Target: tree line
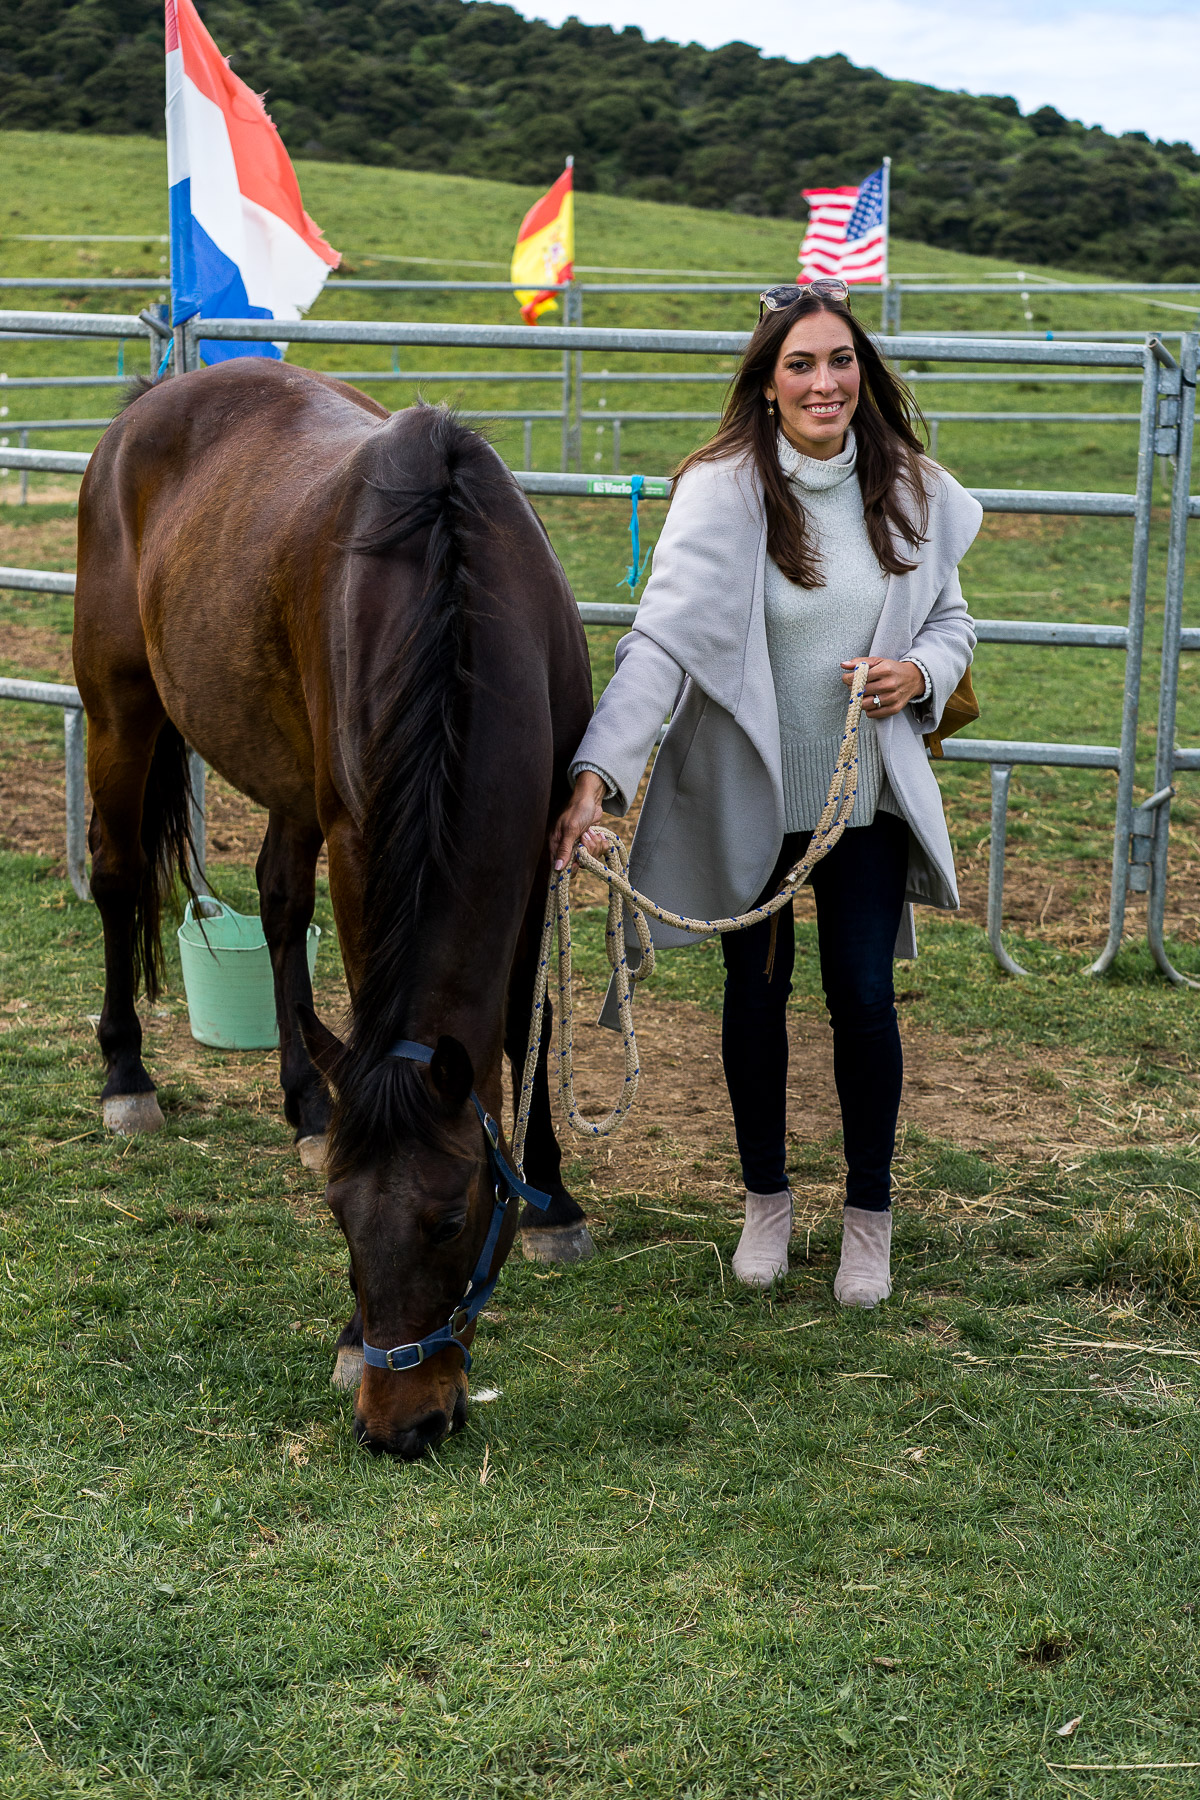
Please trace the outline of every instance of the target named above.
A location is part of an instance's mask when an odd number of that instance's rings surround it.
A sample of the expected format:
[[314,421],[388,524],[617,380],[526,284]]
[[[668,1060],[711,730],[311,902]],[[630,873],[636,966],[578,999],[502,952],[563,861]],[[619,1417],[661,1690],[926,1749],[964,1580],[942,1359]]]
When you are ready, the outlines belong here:
[[[1150,279],[1200,279],[1200,156],[1188,145],[1087,127],[1046,106],[1025,116],[1010,96],[974,96],[891,79],[838,55],[797,64],[736,42],[712,51],[569,21],[556,29],[484,0],[201,0],[202,17],[239,74],[261,93],[294,156],[427,170],[527,183],[550,182],[573,150],[579,189],[771,216],[804,217],[803,187],[854,181],[892,155],[892,227],[898,235],[950,249]],[[162,0],[7,0],[0,12],[0,127],[162,135]]]

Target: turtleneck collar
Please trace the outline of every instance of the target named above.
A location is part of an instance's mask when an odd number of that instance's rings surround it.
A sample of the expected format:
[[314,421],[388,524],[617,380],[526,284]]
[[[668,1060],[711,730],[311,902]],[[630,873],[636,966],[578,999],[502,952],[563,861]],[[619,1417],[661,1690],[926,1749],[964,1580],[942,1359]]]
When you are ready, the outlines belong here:
[[828,459],[812,458],[797,450],[781,432],[777,435],[777,447],[780,464],[789,481],[799,487],[811,490],[826,490],[839,486],[856,472],[857,448],[853,427],[848,427],[843,451]]

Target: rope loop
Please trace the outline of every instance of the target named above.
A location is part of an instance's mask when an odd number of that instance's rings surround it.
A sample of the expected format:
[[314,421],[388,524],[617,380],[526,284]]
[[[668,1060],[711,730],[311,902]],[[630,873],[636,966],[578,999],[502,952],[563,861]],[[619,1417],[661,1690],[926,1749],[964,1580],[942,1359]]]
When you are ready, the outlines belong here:
[[[574,1000],[570,895],[572,865],[551,874],[536,968],[530,1029],[512,1142],[516,1168],[523,1178],[523,1155],[555,942],[558,1003],[559,1094],[565,1116],[574,1131],[593,1140],[612,1135],[628,1115],[636,1098],[640,1073],[632,1007],[634,982],[653,974],[655,954],[646,915],[674,928],[702,937],[747,930],[781,912],[847,829],[857,798],[859,762],[858,743],[864,692],[869,671],[866,660],[856,662],[844,730],[822,813],[807,848],[772,899],[742,915],[712,920],[692,919],[659,905],[630,885],[626,848],[611,830],[600,830],[605,846],[600,859],[578,844],[572,862],[601,878],[609,887],[605,951],[614,977],[625,1063],[622,1090],[614,1107],[601,1121],[586,1119],[575,1100],[573,1060]],[[626,957],[626,919],[631,923],[642,953],[635,977]]]

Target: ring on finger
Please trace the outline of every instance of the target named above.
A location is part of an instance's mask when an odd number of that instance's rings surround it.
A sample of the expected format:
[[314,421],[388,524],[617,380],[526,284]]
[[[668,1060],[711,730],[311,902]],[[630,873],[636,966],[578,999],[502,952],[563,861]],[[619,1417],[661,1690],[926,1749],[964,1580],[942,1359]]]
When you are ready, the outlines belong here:
[[880,708],[882,703],[879,694],[872,695],[872,704],[875,709]]

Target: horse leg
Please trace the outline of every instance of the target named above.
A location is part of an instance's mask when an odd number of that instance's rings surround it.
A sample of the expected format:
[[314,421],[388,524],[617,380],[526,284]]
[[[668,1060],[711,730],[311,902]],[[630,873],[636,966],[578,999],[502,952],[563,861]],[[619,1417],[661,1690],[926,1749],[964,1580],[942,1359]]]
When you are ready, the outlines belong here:
[[298,1023],[297,1006],[311,1007],[313,998],[307,958],[307,936],[315,905],[315,869],[322,841],[320,828],[299,826],[273,810],[256,867],[262,925],[271,956],[280,1044],[280,1074],[286,1120],[295,1128],[297,1145],[303,1166],[319,1173],[324,1167],[325,1134],[330,1117],[330,1103],[321,1078],[308,1053]]
[[[108,1072],[101,1100],[105,1126],[124,1137],[156,1130],[164,1123],[152,1080],[141,1059],[142,1030],[134,1002],[140,973],[149,999],[157,993],[157,943],[159,900],[159,842],[145,840],[157,836],[153,814],[162,814],[146,790],[174,785],[171,767],[187,754],[169,721],[147,671],[145,681],[123,688],[121,713],[89,716],[88,761],[93,807],[88,836],[92,859],[90,885],[103,925],[105,969],[104,1000],[97,1034]],[[154,765],[167,779],[152,782]]]
[[[552,1012],[547,1000],[535,1071],[524,1151],[525,1176],[529,1183],[551,1196],[551,1204],[543,1214],[525,1206],[520,1223],[522,1250],[528,1259],[549,1263],[572,1263],[588,1259],[595,1251],[582,1209],[563,1184],[561,1177],[562,1152],[554,1130],[549,1093],[548,1058],[552,1032]],[[505,1045],[512,1069],[514,1109],[519,1103],[530,1022],[534,976],[542,922],[539,914],[526,922],[525,938],[531,948],[514,963],[508,1003]]]
[[[353,996],[361,979],[361,962],[363,870],[361,836],[349,815],[342,811],[327,821],[326,844],[330,877],[330,891],[348,988]],[[336,1358],[331,1384],[336,1390],[355,1391],[360,1383],[364,1366],[362,1313],[357,1303],[356,1282],[352,1262],[349,1269],[349,1284],[355,1299],[354,1311],[335,1342]]]

